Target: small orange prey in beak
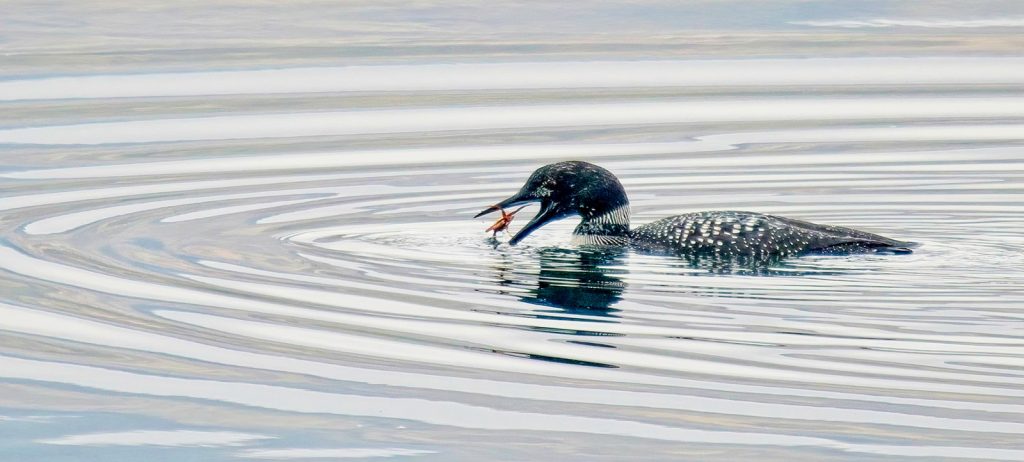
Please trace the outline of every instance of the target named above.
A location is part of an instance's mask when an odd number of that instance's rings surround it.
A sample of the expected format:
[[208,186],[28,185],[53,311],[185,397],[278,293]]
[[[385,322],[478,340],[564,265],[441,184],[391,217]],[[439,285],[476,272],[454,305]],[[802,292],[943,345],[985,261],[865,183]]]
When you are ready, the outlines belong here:
[[484,232],[489,232],[493,231],[492,237],[496,237],[497,233],[506,230],[513,219],[515,214],[527,206],[523,205],[514,211],[507,213],[503,209],[499,208],[502,216],[491,226]]

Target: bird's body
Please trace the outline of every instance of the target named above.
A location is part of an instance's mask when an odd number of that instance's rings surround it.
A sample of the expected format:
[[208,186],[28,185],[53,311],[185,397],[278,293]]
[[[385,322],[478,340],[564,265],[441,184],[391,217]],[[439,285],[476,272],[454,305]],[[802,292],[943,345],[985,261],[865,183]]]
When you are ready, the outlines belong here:
[[822,225],[778,216],[738,211],[710,211],[682,214],[631,228],[629,203],[623,188],[615,176],[605,169],[585,162],[571,161],[547,165],[535,171],[517,194],[497,205],[483,211],[478,216],[502,208],[529,202],[541,201],[541,211],[510,240],[513,245],[547,222],[578,214],[583,219],[573,232],[576,244],[630,246],[641,250],[673,253],[681,255],[766,260],[810,253],[846,253],[879,251],[907,252],[912,244],[845,227]]
[[811,252],[828,253],[844,253],[876,250],[882,248],[905,248],[907,244],[877,235],[843,227],[822,225],[781,217],[750,212],[730,211],[711,211],[691,213],[666,218],[639,227],[631,231],[631,245],[643,249],[720,255],[726,257],[751,257],[756,259],[774,257],[783,257]]

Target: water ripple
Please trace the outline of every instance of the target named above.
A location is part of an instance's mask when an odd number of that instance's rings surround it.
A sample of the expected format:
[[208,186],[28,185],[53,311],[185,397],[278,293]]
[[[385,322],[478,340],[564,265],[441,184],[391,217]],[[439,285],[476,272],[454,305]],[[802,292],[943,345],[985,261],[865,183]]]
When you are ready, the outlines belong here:
[[[1021,460],[1024,413],[1024,252],[1024,113],[1019,94],[1000,86],[1024,83],[1019,59],[886,59],[474,65],[462,80],[446,80],[459,65],[373,67],[49,78],[0,82],[0,99],[31,112],[81,99],[98,108],[96,119],[38,115],[44,120],[0,129],[3,185],[0,299],[0,385],[29,393],[38,409],[121,413],[176,422],[161,430],[151,420],[112,430],[71,428],[33,438],[39,444],[149,444],[179,447],[243,445],[231,457],[266,459],[401,457],[463,459],[487,439],[527,448],[531,441],[686,443],[728,461],[752,447],[768,459],[947,458],[969,460]],[[569,245],[570,221],[552,224],[515,248],[487,235],[473,213],[510,193],[539,164],[568,157],[594,160],[621,175],[638,222],[699,209],[746,209],[856,227],[923,244],[913,255],[813,256],[756,268],[694,262],[663,256]],[[196,102],[228,108],[236,95],[257,93],[286,98],[288,110],[255,98],[245,111],[163,109],[156,101]],[[310,111],[311,90],[344,99],[368,91],[362,106]],[[153,106],[149,112],[107,120],[102,113],[116,98]],[[220,430],[201,427],[175,409],[188,403],[218,416]],[[309,440],[287,435],[340,425],[354,434]],[[139,401],[131,410],[102,404],[109,395]],[[280,75],[313,76],[320,86],[295,86]],[[868,65],[838,81],[831,68]],[[762,70],[715,81],[722,70]],[[514,100],[500,100],[509,87],[525,91]],[[407,102],[387,97],[387,92],[413,92]],[[804,89],[795,98],[776,93],[793,86]],[[571,100],[541,89],[573,90]],[[654,455],[670,454],[671,447],[649,446]],[[527,71],[541,72],[533,82],[518,80]],[[30,425],[14,415],[0,425]],[[669,95],[654,101],[645,91]]]

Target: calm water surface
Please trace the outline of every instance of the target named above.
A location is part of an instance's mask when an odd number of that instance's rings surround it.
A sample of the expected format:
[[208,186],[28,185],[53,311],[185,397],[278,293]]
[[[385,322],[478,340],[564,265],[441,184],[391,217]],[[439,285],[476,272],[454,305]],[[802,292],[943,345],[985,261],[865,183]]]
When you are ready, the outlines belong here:
[[[502,460],[1024,460],[1024,59],[1002,49],[1024,21],[956,20],[914,12],[886,17],[827,10],[766,18],[781,29],[726,18],[701,34],[697,51],[655,18],[668,13],[650,4],[625,17],[632,49],[585,30],[530,34],[519,43],[507,29],[465,31],[484,40],[456,42],[433,29],[390,29],[399,11],[352,7],[382,21],[336,16],[268,27],[265,45],[210,30],[144,29],[167,11],[80,12],[37,8],[25,3],[0,44],[9,65],[0,77],[0,420],[0,459],[53,461],[396,460],[449,461]],[[589,160],[616,172],[629,192],[636,223],[708,209],[750,210],[857,228],[923,244],[913,255],[806,256],[763,268],[693,265],[677,258],[571,247],[572,219],[549,226],[514,248],[482,232],[491,222],[472,215],[516,190],[533,168],[563,158]],[[351,24],[375,29],[352,43],[316,42]],[[82,41],[59,41],[52,31],[74,18],[82,23]],[[756,33],[780,36],[789,45],[752,45],[730,39]],[[660,25],[643,40],[635,38],[651,21]],[[445,23],[419,10],[421,24]]]

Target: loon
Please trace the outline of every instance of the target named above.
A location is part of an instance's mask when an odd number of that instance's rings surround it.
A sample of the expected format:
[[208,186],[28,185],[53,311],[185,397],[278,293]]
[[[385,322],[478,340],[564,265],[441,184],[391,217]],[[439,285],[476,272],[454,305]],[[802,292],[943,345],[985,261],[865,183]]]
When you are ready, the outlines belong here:
[[914,244],[844,227],[821,225],[794,219],[745,211],[703,211],[673,216],[634,228],[630,228],[630,211],[628,198],[620,182],[610,171],[590,163],[579,161],[567,161],[546,165],[536,170],[517,193],[477,214],[474,218],[503,209],[534,202],[540,202],[540,211],[510,239],[509,244],[514,245],[547,223],[572,216],[583,218],[573,232],[575,244],[609,246],[629,246],[640,250],[671,253],[679,255],[760,260],[776,259],[811,253],[840,254],[863,252],[909,253]]

